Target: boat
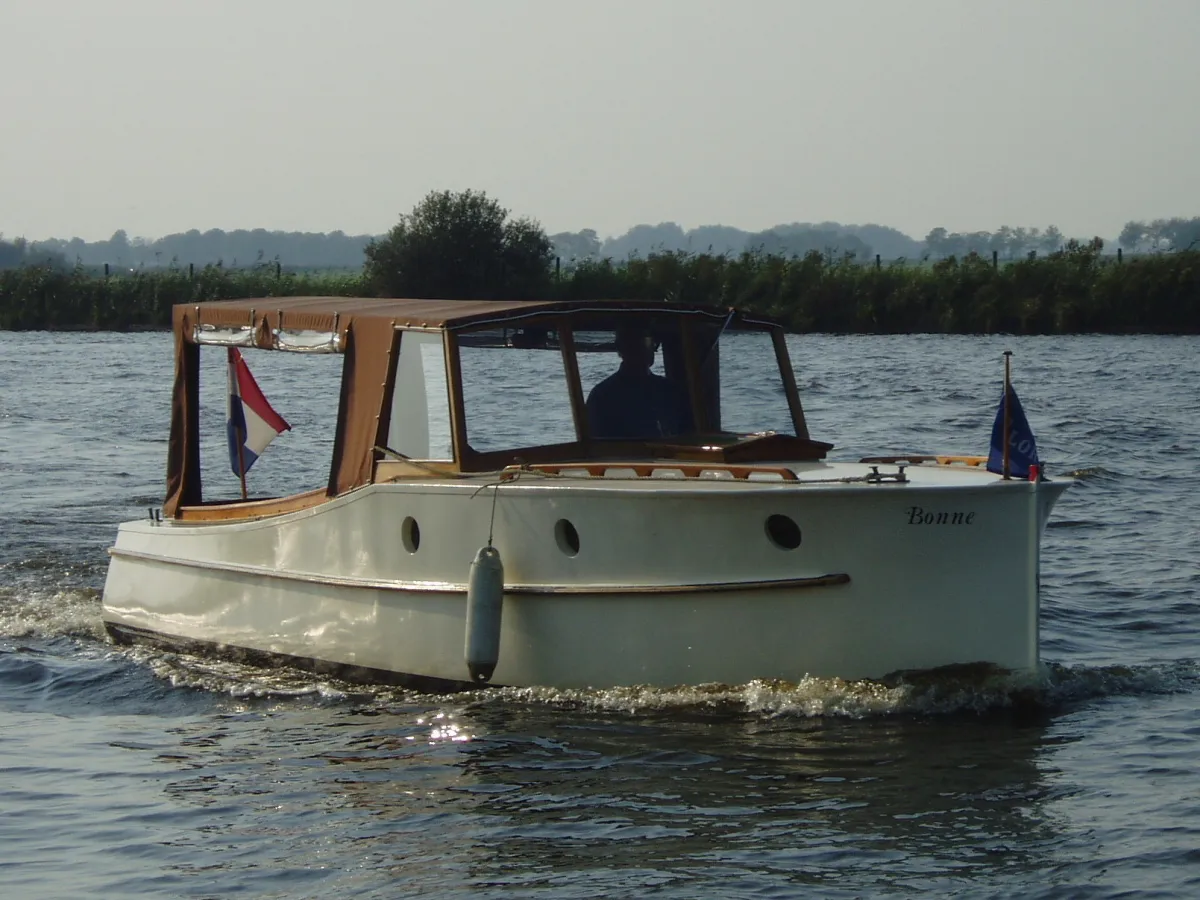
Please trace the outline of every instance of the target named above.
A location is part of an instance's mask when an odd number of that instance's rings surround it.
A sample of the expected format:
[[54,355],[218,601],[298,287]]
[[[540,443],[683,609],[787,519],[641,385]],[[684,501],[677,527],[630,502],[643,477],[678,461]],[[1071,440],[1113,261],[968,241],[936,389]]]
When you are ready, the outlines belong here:
[[[491,685],[595,688],[797,681],[807,676],[858,679],[977,663],[1017,673],[1039,666],[1039,547],[1050,510],[1070,481],[1032,470],[1025,479],[987,471],[982,457],[927,455],[828,460],[833,444],[811,438],[781,324],[751,312],[664,302],[524,302],[305,297],[189,303],[173,308],[175,363],[165,501],[142,520],[119,524],[103,594],[103,621],[113,640],[295,666],[349,679],[444,691]],[[201,481],[199,355],[233,347],[263,361],[257,351],[343,355],[327,484],[289,496],[209,496]]]

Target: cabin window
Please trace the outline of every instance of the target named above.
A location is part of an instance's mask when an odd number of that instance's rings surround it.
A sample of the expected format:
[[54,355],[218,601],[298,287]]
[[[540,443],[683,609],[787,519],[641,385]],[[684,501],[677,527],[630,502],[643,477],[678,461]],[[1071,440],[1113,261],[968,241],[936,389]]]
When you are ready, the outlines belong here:
[[770,332],[727,330],[721,334],[718,344],[720,371],[720,418],[722,431],[743,434],[771,431],[794,435],[795,430],[781,372]]
[[460,339],[460,362],[468,445],[475,451],[483,452],[575,442],[576,435],[563,359],[557,340],[544,334],[531,337],[520,332],[496,337],[488,332],[464,333]]
[[428,460],[452,460],[449,398],[442,333],[401,330],[388,434],[388,448],[410,458]]
[[[279,434],[250,466],[246,474],[247,493],[251,499],[289,496],[328,486],[338,410],[343,359],[341,354],[290,353],[243,348],[240,352],[257,385],[272,408],[290,425],[290,429]],[[228,358],[224,347],[202,347],[200,354],[200,449],[205,499],[215,502],[241,499],[241,481],[232,461],[227,430]]]

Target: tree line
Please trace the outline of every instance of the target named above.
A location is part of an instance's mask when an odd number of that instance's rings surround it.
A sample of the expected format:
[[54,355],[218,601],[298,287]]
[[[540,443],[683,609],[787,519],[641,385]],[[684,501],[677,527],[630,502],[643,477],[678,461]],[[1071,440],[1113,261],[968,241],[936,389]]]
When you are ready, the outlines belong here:
[[363,252],[372,237],[368,235],[347,235],[343,232],[315,233],[268,231],[264,229],[225,231],[216,228],[204,232],[195,229],[152,240],[128,236],[125,230],[118,230],[107,240],[88,242],[76,237],[69,240],[56,239],[28,242],[21,239],[11,242],[0,241],[0,269],[22,264],[48,264],[67,269],[79,264],[86,268],[100,268],[107,265],[112,269],[165,268],[172,266],[220,264],[229,267],[249,267],[266,262],[278,262],[291,268],[322,269],[356,269],[362,266]]
[[667,300],[742,308],[773,315],[795,331],[878,333],[1025,333],[1126,332],[1200,333],[1200,250],[1188,249],[1120,258],[1105,254],[1103,241],[1068,240],[1054,251],[1001,261],[1001,253],[968,252],[919,265],[862,263],[852,252],[812,249],[802,255],[759,246],[725,253],[666,250],[621,259],[585,258],[565,267],[554,242],[534,220],[516,217],[482,192],[432,192],[387,234],[367,241],[361,269],[342,272],[295,272],[266,262],[238,270],[218,265],[113,271],[108,277],[82,266],[26,265],[0,272],[0,329],[84,328],[113,329],[167,327],[174,303],[261,296],[310,295],[435,297],[460,299]]
[[[997,252],[1002,259],[1056,252],[1070,240],[1055,224],[1045,228],[1003,225],[994,231],[951,232],[939,226],[918,240],[894,228],[877,224],[851,225],[828,221],[817,223],[793,222],[754,232],[723,225],[708,225],[687,229],[673,222],[637,225],[620,235],[601,238],[593,228],[549,235],[555,255],[568,267],[582,261],[610,258],[615,260],[672,252],[725,255],[753,252],[786,256],[802,256],[813,251],[839,256],[848,255],[867,265],[878,255],[889,261],[901,259],[914,262]],[[121,229],[106,240],[87,242],[79,238],[36,241],[0,241],[0,269],[25,264],[49,264],[61,267],[159,268],[220,263],[227,268],[248,267],[267,262],[294,269],[356,269],[362,266],[366,245],[382,236],[270,231],[264,230],[192,230],[152,240],[129,236]],[[1200,217],[1126,223],[1116,243],[1128,252],[1157,252],[1200,247]]]

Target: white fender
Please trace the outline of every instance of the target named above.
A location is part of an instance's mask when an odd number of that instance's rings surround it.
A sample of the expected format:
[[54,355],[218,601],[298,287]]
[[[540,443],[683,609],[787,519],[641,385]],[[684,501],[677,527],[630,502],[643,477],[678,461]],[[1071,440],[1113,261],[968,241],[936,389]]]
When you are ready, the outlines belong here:
[[503,565],[498,551],[492,545],[480,548],[470,567],[468,586],[464,653],[471,680],[476,683],[485,684],[490,680],[498,662],[503,598]]

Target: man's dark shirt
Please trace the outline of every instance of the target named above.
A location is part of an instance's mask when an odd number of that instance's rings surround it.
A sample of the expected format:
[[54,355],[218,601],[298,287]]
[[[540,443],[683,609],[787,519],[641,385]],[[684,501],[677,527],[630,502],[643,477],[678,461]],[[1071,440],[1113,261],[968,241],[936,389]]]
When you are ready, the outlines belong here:
[[586,401],[591,435],[596,438],[644,440],[688,433],[694,428],[686,394],[667,379],[648,370],[640,372],[623,363],[619,370],[595,386]]

